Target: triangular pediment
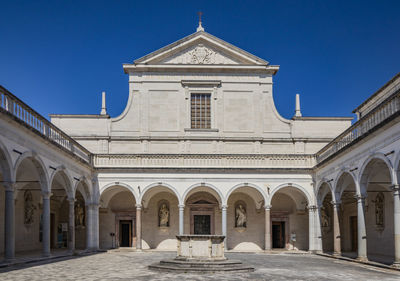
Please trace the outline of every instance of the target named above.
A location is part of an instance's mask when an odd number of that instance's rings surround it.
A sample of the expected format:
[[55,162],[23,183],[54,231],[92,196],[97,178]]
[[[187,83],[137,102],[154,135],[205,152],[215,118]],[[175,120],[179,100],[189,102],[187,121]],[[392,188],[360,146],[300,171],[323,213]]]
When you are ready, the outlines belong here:
[[135,61],[135,64],[157,65],[170,64],[184,64],[189,65],[204,64],[227,65],[268,65],[268,62],[257,57],[216,37],[203,31],[199,31],[154,52]]

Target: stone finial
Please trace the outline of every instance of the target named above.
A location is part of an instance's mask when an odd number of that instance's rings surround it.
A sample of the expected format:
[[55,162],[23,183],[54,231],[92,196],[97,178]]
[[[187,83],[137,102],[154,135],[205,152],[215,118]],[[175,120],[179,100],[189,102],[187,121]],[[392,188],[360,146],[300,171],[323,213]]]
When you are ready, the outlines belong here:
[[296,94],[296,98],[295,113],[295,117],[302,117],[300,106],[300,95],[298,94]]
[[203,13],[200,11],[198,12],[199,18],[199,24],[196,31],[198,32],[200,31],[204,31],[204,28],[202,26],[202,22],[201,18]]
[[101,113],[99,114],[103,115],[107,115],[106,104],[106,94],[104,90],[102,93],[102,102]]

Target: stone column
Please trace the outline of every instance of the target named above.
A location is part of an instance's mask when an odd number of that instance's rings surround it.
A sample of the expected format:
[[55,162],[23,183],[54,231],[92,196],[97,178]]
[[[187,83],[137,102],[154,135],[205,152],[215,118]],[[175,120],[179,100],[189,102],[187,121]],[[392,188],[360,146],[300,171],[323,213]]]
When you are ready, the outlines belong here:
[[314,251],[322,253],[322,238],[321,219],[321,206],[317,206],[314,218],[314,236],[315,234],[314,243]]
[[42,238],[43,252],[43,256],[47,257],[51,255],[50,246],[50,241],[51,243],[50,236],[51,231],[50,229],[51,225],[50,218],[50,198],[51,194],[48,192],[43,192],[42,195],[43,201],[43,205],[42,226]]
[[71,253],[73,253],[75,250],[75,214],[74,210],[75,206],[75,200],[74,198],[70,198],[68,199],[69,203],[69,217],[68,244],[68,248]]
[[314,232],[315,226],[315,216],[317,207],[313,205],[308,207],[309,213],[309,251],[315,252],[313,251],[317,250],[315,248],[315,230]]
[[393,266],[400,267],[400,186],[398,185],[394,185],[393,184],[392,189],[394,193],[394,242],[395,258]]
[[367,255],[367,238],[366,234],[365,213],[365,197],[363,196],[358,195],[356,196],[357,202],[357,224],[358,238],[357,236],[358,242],[358,254],[357,259],[360,260],[364,261],[368,260]]
[[225,236],[224,243],[224,249],[227,250],[228,250],[227,245],[227,207],[226,205],[222,205],[221,207],[222,213],[222,235]]
[[86,249],[88,250],[92,250],[93,246],[93,240],[92,231],[93,227],[92,220],[93,222],[92,215],[92,204],[86,204]]
[[179,211],[179,235],[183,235],[184,233],[184,205],[178,205]]
[[142,248],[142,240],[141,236],[142,224],[141,218],[142,206],[141,204],[136,204],[136,241],[136,249],[140,251]]
[[15,210],[14,189],[17,184],[9,184],[5,186],[5,222],[4,226],[5,234],[5,261],[11,261],[15,259]]
[[93,224],[92,222],[93,228],[93,242],[92,246],[95,251],[99,250],[99,205],[97,204],[93,204],[92,210]]
[[332,254],[337,255],[341,255],[341,245],[340,226],[340,222],[339,218],[340,214],[339,215],[340,210],[340,206],[341,202],[336,202],[332,201],[333,209],[333,231],[334,253]]
[[272,242],[271,233],[271,224],[270,211],[272,206],[271,205],[267,205],[266,207],[265,205],[265,250],[268,251],[272,249],[271,240]]

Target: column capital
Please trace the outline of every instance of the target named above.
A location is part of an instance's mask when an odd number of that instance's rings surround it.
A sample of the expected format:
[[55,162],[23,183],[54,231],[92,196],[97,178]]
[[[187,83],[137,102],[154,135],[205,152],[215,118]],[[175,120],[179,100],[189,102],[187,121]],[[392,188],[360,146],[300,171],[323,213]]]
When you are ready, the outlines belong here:
[[311,211],[315,212],[318,208],[319,207],[315,205],[314,205],[307,206],[307,210],[308,208],[310,212]]
[[228,207],[228,205],[221,205],[221,210],[225,210],[224,209],[226,210]]
[[264,209],[269,211],[272,207],[272,205],[266,205],[265,204]]
[[185,207],[185,205],[181,204],[179,204],[178,207],[180,209],[184,209]]
[[142,204],[137,204],[135,205],[137,210],[141,210],[142,208]]
[[366,199],[368,197],[365,195],[356,194],[354,197],[357,201],[362,201]]
[[8,192],[13,192],[15,191],[17,187],[17,183],[13,182],[4,182],[3,184],[5,188],[5,191]]
[[70,205],[71,204],[76,202],[76,199],[74,198],[73,198],[70,197],[66,199],[69,201]]
[[332,201],[330,202],[333,206],[334,207],[339,207],[340,206],[342,202],[340,201]]
[[391,184],[390,189],[395,193],[400,191],[400,185],[398,184],[393,184],[395,185],[392,185]]
[[42,191],[42,195],[43,199],[50,199],[50,198],[52,195],[52,193],[48,191]]

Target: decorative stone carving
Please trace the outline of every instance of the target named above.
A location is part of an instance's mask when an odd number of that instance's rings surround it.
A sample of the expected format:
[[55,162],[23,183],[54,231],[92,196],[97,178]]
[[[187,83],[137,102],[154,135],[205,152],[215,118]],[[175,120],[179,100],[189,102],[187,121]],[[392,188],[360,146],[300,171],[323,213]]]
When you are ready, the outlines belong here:
[[210,49],[206,48],[203,44],[199,44],[194,50],[189,53],[191,57],[191,63],[194,64],[208,64],[212,63],[211,60],[214,55],[215,57],[215,52]]
[[34,221],[34,212],[37,208],[36,207],[33,203],[33,199],[31,191],[27,190],[26,190],[24,194],[24,224],[29,225],[33,223]]
[[75,204],[75,226],[78,227],[82,227],[84,226],[85,218],[85,213],[84,208],[81,202],[79,201],[78,200]]
[[384,219],[385,221],[384,212],[384,205],[385,201],[384,194],[381,192],[379,192],[376,197],[375,202],[375,213],[376,225],[378,229],[383,230],[384,228]]
[[235,227],[242,228],[246,228],[247,222],[247,217],[246,210],[245,206],[241,203],[238,203],[235,209]]
[[162,227],[169,227],[169,213],[170,215],[169,209],[166,203],[162,203],[159,209],[159,226]]

